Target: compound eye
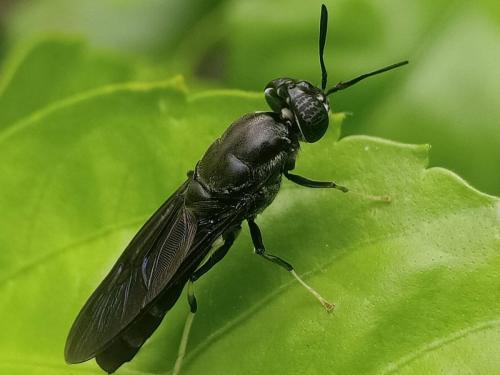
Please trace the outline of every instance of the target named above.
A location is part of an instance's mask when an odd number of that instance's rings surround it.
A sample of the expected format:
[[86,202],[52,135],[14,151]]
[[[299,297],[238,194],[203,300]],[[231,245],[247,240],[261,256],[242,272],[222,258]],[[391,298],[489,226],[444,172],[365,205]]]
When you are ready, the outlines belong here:
[[278,94],[277,92],[274,88],[270,87],[266,89],[265,90],[265,97],[266,101],[272,110],[279,113],[284,106],[283,100],[279,96],[279,88],[278,90]]
[[326,103],[319,100],[316,94],[312,95],[305,94],[302,90],[297,90],[297,92],[292,92],[291,99],[291,108],[295,116],[297,124],[303,139],[307,142],[312,143],[318,141],[325,133],[328,127],[329,120],[328,111],[326,107]]

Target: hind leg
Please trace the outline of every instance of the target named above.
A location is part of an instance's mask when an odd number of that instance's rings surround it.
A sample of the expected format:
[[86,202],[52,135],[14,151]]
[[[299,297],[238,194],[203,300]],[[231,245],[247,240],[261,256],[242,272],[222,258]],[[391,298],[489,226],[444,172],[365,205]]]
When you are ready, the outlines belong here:
[[190,331],[198,305],[194,292],[194,282],[207,272],[225,256],[234,242],[241,228],[239,227],[223,236],[224,243],[218,248],[214,252],[207,261],[200,266],[191,276],[188,282],[187,291],[188,302],[190,307],[190,311],[187,317],[184,328],[179,348],[177,357],[172,374],[173,375],[178,375],[180,371],[187,346]]

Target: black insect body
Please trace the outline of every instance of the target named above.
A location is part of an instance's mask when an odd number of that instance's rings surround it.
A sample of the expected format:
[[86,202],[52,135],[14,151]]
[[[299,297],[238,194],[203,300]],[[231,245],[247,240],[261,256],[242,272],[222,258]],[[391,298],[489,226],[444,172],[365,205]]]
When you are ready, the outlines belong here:
[[187,283],[190,311],[173,373],[179,372],[186,347],[189,331],[197,305],[191,285],[225,256],[237,236],[243,221],[247,220],[256,254],[289,270],[296,279],[320,300],[327,310],[334,308],[297,275],[291,265],[282,259],[266,252],[260,230],[254,220],[275,198],[280,188],[282,176],[300,185],[315,188],[334,188],[347,192],[346,188],[331,182],[314,181],[290,173],[294,168],[300,142],[316,142],[324,135],[328,127],[329,113],[328,95],[348,87],[362,79],[408,63],[402,62],[339,84],[325,92],[327,77],[323,61],[323,51],[326,39],[327,19],[326,7],[322,6],[320,30],[320,60],[322,71],[322,88],[315,87],[308,82],[286,78],[275,79],[266,86],[265,97],[272,111],[248,114],[235,121],[209,148],[185,181],[144,225],[130,243],[107,276],[85,304],[72,327],[66,343],[65,358],[68,363],[78,363],[94,358],[102,369],[111,373],[133,357],[158,326],[167,312],[176,302]]

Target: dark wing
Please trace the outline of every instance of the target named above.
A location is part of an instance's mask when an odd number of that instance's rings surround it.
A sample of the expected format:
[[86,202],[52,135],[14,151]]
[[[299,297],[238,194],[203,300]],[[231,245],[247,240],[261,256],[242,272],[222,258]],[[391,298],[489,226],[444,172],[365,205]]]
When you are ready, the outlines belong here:
[[184,193],[189,182],[186,182],[162,205],[140,230],[127,247],[107,276],[95,291],[82,309],[71,329],[66,343],[65,354],[66,361],[70,363],[78,363],[94,357],[104,349],[128,326],[137,318],[140,314],[166,287],[189,252],[196,233],[197,223],[195,216],[184,204]]
[[[186,207],[184,203],[184,194],[189,183],[189,179],[167,200],[139,231],[120,257],[110,272],[85,304],[72,327],[66,343],[65,358],[68,363],[79,363],[95,357],[99,365],[108,372],[113,372],[125,362],[131,360],[144,343],[159,325],[167,311],[173,306],[190,276],[209,251],[214,241],[227,230],[241,222],[246,211],[245,204],[233,204],[216,199],[209,199]],[[197,212],[198,217],[192,212]]]

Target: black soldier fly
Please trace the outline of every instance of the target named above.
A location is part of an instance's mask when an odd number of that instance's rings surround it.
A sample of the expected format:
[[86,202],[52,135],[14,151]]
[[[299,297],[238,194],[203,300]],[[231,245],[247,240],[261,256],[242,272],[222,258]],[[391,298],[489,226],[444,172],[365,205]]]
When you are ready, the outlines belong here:
[[279,257],[266,252],[261,233],[255,219],[274,199],[278,193],[283,175],[294,183],[311,188],[334,188],[346,193],[348,189],[333,182],[314,181],[292,173],[301,142],[314,143],[324,136],[329,124],[329,95],[346,88],[368,77],[408,64],[404,61],[337,84],[326,91],[327,73],[323,58],[323,52],[326,40],[328,16],[326,6],[322,5],[321,12],[319,42],[319,56],[322,75],[321,89],[306,81],[280,77],[268,83],[265,89],[265,98],[272,111],[247,114],[234,122],[209,148],[185,181],[149,219],[132,240],[111,270],[83,307],[71,329],[65,346],[65,358],[68,363],[79,363],[94,358],[102,369],[112,374],[124,363],[131,360],[156,329],[166,314],[176,302],[186,284],[190,312],[185,327],[173,373],[178,374],[182,362],[192,321],[198,305],[193,290],[193,283],[209,270],[226,255],[238,235],[243,221],[247,221],[256,254],[288,271],[330,311],[334,307],[300,278],[289,263]]

